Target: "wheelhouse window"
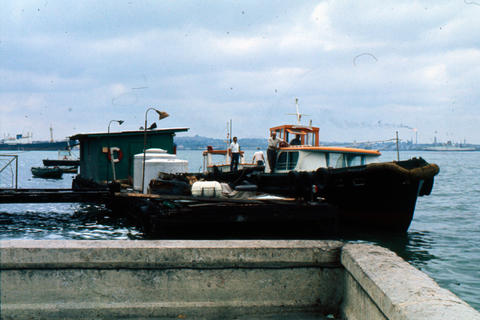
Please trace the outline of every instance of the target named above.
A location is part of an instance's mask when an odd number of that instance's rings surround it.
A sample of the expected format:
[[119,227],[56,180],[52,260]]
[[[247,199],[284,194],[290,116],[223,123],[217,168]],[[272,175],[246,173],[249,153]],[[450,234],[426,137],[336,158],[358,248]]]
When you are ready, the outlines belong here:
[[347,165],[348,167],[355,166],[359,166],[363,164],[362,161],[362,156],[358,155],[346,155],[346,159]]
[[277,160],[276,166],[276,170],[292,170],[296,167],[298,160],[299,156],[299,152],[297,151],[292,151],[288,152],[280,152],[280,153]]
[[327,159],[327,166],[330,167],[337,168],[341,168],[346,167],[344,154],[340,153],[329,153]]
[[315,145],[316,135],[314,132],[310,132],[305,135],[305,140],[304,144],[307,145]]

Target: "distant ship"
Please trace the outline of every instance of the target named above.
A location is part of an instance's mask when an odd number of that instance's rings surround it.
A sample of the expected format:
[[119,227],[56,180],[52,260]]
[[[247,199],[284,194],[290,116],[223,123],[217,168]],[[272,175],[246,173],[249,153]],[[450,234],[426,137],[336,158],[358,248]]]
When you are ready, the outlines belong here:
[[0,150],[11,150],[22,151],[45,150],[61,150],[68,149],[69,145],[67,140],[63,141],[33,141],[29,143],[17,143],[5,142],[0,139]]
[[446,144],[438,145],[433,146],[424,148],[425,151],[475,151],[477,150],[473,147],[462,146],[461,144],[454,144],[450,141],[449,140]]
[[53,129],[50,127],[51,138],[50,141],[32,141],[33,133],[19,134],[15,135],[14,137],[10,136],[4,136],[4,138],[0,139],[0,150],[30,151],[37,150],[63,150],[69,148],[69,140],[57,141],[53,141]]

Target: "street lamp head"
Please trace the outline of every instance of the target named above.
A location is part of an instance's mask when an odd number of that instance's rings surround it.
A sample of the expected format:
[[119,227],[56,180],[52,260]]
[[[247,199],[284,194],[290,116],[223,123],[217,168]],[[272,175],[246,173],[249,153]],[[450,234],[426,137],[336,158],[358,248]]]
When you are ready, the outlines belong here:
[[120,125],[121,125],[125,122],[122,120],[110,120],[110,121],[108,125],[108,133],[110,133],[110,125],[113,123],[111,122],[116,122]]
[[161,111],[155,109],[155,110],[159,116],[159,120],[161,120],[169,116],[169,114],[167,112]]

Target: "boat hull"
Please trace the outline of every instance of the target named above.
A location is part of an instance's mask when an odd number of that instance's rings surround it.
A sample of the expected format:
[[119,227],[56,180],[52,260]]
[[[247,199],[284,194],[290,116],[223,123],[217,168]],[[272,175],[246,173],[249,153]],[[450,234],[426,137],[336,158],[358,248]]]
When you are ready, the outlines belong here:
[[80,160],[69,160],[71,159],[66,160],[60,159],[56,160],[52,159],[46,159],[42,160],[44,166],[79,166],[80,164]]
[[283,202],[237,201],[226,199],[194,199],[178,201],[179,197],[173,197],[171,201],[165,197],[145,199],[122,197],[117,197],[110,205],[111,210],[119,215],[128,217],[137,224],[147,238],[158,239],[316,239],[337,231],[338,212],[336,207],[325,203],[306,204],[293,201]]
[[43,150],[63,150],[70,146],[67,141],[50,142],[46,141],[44,142],[21,143],[8,144],[10,143],[0,143],[0,150],[20,150],[24,151]]
[[63,174],[63,173],[62,169],[58,168],[54,168],[36,167],[32,167],[31,170],[33,176],[38,178],[53,179],[61,179]]
[[345,179],[341,182],[338,180],[334,183],[342,183],[344,185],[335,185],[323,191],[322,194],[325,198],[327,202],[339,207],[340,220],[345,227],[350,228],[373,229],[380,233],[385,232],[407,232],[413,218],[417,199],[420,188],[423,184],[423,180],[418,180],[386,179],[379,174],[377,177],[369,177],[367,183],[362,183],[356,182],[354,177],[351,179]]
[[[276,173],[272,174],[251,170],[244,170],[233,173],[200,174],[196,179],[214,180],[228,183],[237,190],[253,191],[252,196],[247,195],[246,199],[192,197],[183,188],[175,195],[169,181],[159,181],[160,186],[168,186],[154,188],[159,194],[149,195],[116,196],[111,208],[118,214],[129,216],[137,222],[149,237],[156,238],[300,238],[318,239],[330,233],[344,230],[367,231],[374,233],[393,232],[406,232],[413,218],[417,197],[430,194],[433,186],[434,177],[439,171],[438,166],[428,163],[422,159],[412,159],[407,161],[382,163],[338,169],[319,169],[313,172],[291,172],[287,174]],[[282,200],[259,200],[254,197],[258,192],[283,196]],[[181,175],[164,178],[180,180]],[[183,182],[188,186],[187,173]]]
[[328,203],[338,207],[341,225],[366,228],[381,232],[403,232],[407,231],[413,218],[417,197],[430,194],[433,186],[434,176],[440,171],[435,164],[428,164],[424,159],[414,159],[405,161],[380,163],[361,166],[337,169],[329,169],[321,168],[314,172],[292,172],[285,174],[257,175],[255,183],[260,191],[305,199],[310,201],[321,198]]

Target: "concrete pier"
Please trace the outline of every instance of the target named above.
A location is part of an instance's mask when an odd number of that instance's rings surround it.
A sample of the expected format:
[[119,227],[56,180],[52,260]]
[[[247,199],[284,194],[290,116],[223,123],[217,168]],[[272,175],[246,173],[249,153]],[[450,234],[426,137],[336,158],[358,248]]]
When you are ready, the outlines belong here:
[[146,318],[207,319],[255,316],[269,314],[306,313],[323,320],[328,315],[334,315],[336,319],[445,319],[450,317],[460,319],[480,319],[480,314],[450,292],[441,288],[431,279],[388,250],[370,245],[346,244],[336,241],[291,241],[0,241],[0,319],[38,319]]

